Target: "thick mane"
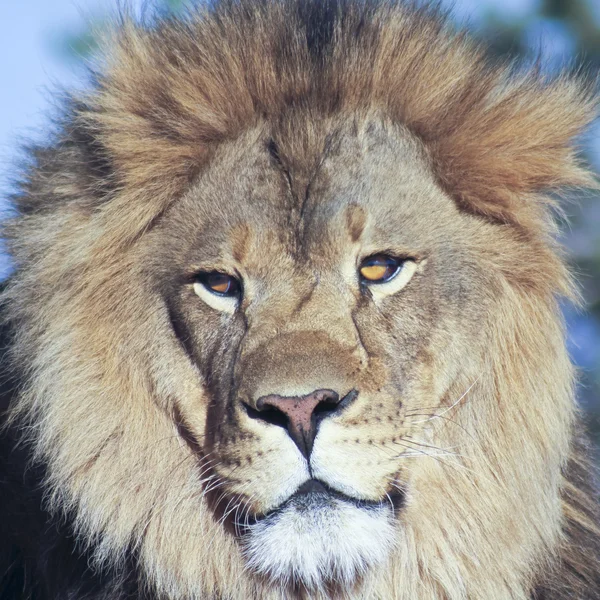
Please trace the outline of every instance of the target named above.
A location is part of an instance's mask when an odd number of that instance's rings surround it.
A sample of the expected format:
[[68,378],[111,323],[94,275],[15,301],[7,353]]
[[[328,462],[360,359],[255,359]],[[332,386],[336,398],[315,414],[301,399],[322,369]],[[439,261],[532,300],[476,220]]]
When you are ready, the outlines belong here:
[[[161,21],[146,29],[126,20],[106,43],[106,64],[96,76],[96,86],[86,97],[72,102],[61,140],[66,161],[79,163],[88,177],[81,177],[86,198],[116,199],[123,188],[157,192],[156,208],[185,188],[206,161],[214,144],[233,139],[261,121],[283,120],[292,111],[308,111],[312,118],[379,111],[412,130],[426,145],[440,182],[466,208],[499,220],[517,221],[526,217],[517,196],[592,183],[588,174],[578,163],[571,142],[595,116],[594,89],[584,79],[561,75],[550,77],[537,68],[495,63],[435,8],[417,6],[407,2],[306,2],[286,0],[274,2],[220,2],[209,8],[200,8],[185,21]],[[29,194],[22,200],[29,210],[46,203],[43,195],[36,204]],[[45,164],[47,176],[55,170]]]
[[[37,459],[46,466],[46,506],[57,515],[74,514],[74,529],[99,568],[118,566],[136,555],[149,582],[174,598],[284,598],[283,593],[247,575],[239,549],[206,511],[198,515],[199,480],[188,467],[193,453],[175,436],[173,399],[205,395],[200,379],[176,342],[167,312],[151,298],[135,244],[205,169],[218,147],[268,123],[279,128],[301,156],[326,143],[312,124],[331,119],[360,119],[373,113],[407,128],[418,139],[438,181],[462,209],[502,228],[506,247],[490,246],[482,260],[502,268],[507,288],[489,291],[504,297],[485,334],[489,349],[474,396],[465,403],[457,427],[439,429],[443,447],[463,446],[466,466],[433,462],[428,474],[433,495],[422,502],[420,517],[410,516],[387,572],[364,583],[376,598],[406,600],[527,599],[541,572],[550,574],[538,599],[566,598],[554,573],[568,563],[571,589],[588,590],[599,583],[598,547],[583,541],[577,551],[570,537],[596,535],[590,490],[584,492],[589,470],[572,440],[577,421],[571,365],[565,351],[562,321],[555,296],[570,293],[570,277],[551,239],[550,195],[569,187],[593,185],[592,175],[578,162],[573,140],[595,116],[594,92],[583,80],[565,75],[548,77],[538,70],[494,63],[438,10],[401,2],[247,0],[219,2],[191,13],[186,20],[162,20],[146,27],[125,20],[107,43],[105,62],[91,91],[70,102],[63,127],[50,147],[37,149],[15,202],[17,214],[3,230],[16,269],[2,298],[14,332],[8,363],[23,374],[10,422],[20,423]],[[465,443],[464,429],[475,430],[472,443]],[[473,382],[459,381],[456,398]]]

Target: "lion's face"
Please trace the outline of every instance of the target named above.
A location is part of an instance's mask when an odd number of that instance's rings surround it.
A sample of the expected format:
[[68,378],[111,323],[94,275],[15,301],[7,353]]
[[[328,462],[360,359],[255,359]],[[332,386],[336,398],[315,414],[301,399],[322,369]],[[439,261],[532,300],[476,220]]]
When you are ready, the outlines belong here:
[[206,398],[190,398],[176,406],[175,414],[183,436],[197,449],[200,472],[214,515],[238,537],[252,568],[280,579],[295,579],[311,586],[328,579],[352,581],[367,567],[385,561],[401,526],[403,506],[411,497],[411,467],[419,458],[443,453],[428,438],[429,425],[439,408],[460,399],[451,395],[458,381],[474,381],[479,349],[466,341],[485,305],[483,268],[471,260],[464,241],[473,235],[472,218],[461,215],[453,202],[436,186],[418,144],[402,130],[371,122],[354,131],[348,125],[329,129],[330,142],[305,174],[287,167],[292,149],[260,132],[247,136],[243,144],[221,148],[197,185],[167,213],[149,236],[148,259],[153,285],[165,300],[175,334],[206,386]]

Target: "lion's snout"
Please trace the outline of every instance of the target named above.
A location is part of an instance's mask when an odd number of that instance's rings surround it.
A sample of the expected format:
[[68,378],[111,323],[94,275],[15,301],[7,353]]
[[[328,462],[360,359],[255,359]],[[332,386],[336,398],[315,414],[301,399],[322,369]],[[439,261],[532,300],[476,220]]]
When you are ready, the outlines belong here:
[[324,419],[336,415],[356,397],[355,389],[360,389],[360,363],[356,358],[352,348],[335,340],[331,332],[304,328],[259,341],[248,335],[247,344],[254,349],[248,352],[243,352],[237,377],[238,385],[234,393],[239,412],[260,423],[278,426],[284,429],[304,457],[309,460],[320,424]]

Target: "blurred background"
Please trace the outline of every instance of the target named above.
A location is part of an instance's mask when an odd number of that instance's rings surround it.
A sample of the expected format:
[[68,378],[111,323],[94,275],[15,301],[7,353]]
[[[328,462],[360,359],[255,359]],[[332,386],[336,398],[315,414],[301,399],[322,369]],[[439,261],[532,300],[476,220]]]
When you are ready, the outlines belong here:
[[[0,198],[6,197],[10,192],[21,145],[27,141],[43,141],[48,134],[54,94],[61,89],[86,88],[85,64],[94,57],[99,36],[114,15],[120,0],[7,0],[3,3],[0,30]],[[540,57],[548,70],[557,70],[567,66],[579,66],[591,73],[600,73],[600,0],[440,0],[441,4],[450,8],[457,22],[468,25],[497,55]],[[568,248],[585,299],[585,309],[576,309],[568,304],[564,307],[569,329],[569,348],[573,359],[580,369],[579,399],[587,412],[591,430],[600,444],[600,195],[581,194],[564,206],[568,219],[562,224],[563,242]],[[587,161],[600,173],[600,121],[590,129],[580,143]],[[144,10],[174,12],[185,10],[186,0],[152,0],[143,7],[141,0],[130,0],[126,3],[137,12]],[[0,252],[0,278],[10,272],[10,264]],[[0,209],[7,210],[5,202]]]

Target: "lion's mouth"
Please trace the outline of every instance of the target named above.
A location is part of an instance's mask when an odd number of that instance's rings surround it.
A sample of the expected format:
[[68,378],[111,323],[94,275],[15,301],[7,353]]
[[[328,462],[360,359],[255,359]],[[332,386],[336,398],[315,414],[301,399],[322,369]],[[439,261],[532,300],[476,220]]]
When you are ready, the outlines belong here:
[[301,514],[338,506],[340,502],[365,510],[374,510],[386,505],[395,513],[403,503],[403,495],[399,493],[386,497],[385,501],[381,500],[375,501],[360,499],[347,495],[332,488],[323,481],[316,479],[309,479],[304,483],[286,500],[273,509],[265,513],[255,515],[247,521],[247,525],[252,525],[270,518],[290,508]]

